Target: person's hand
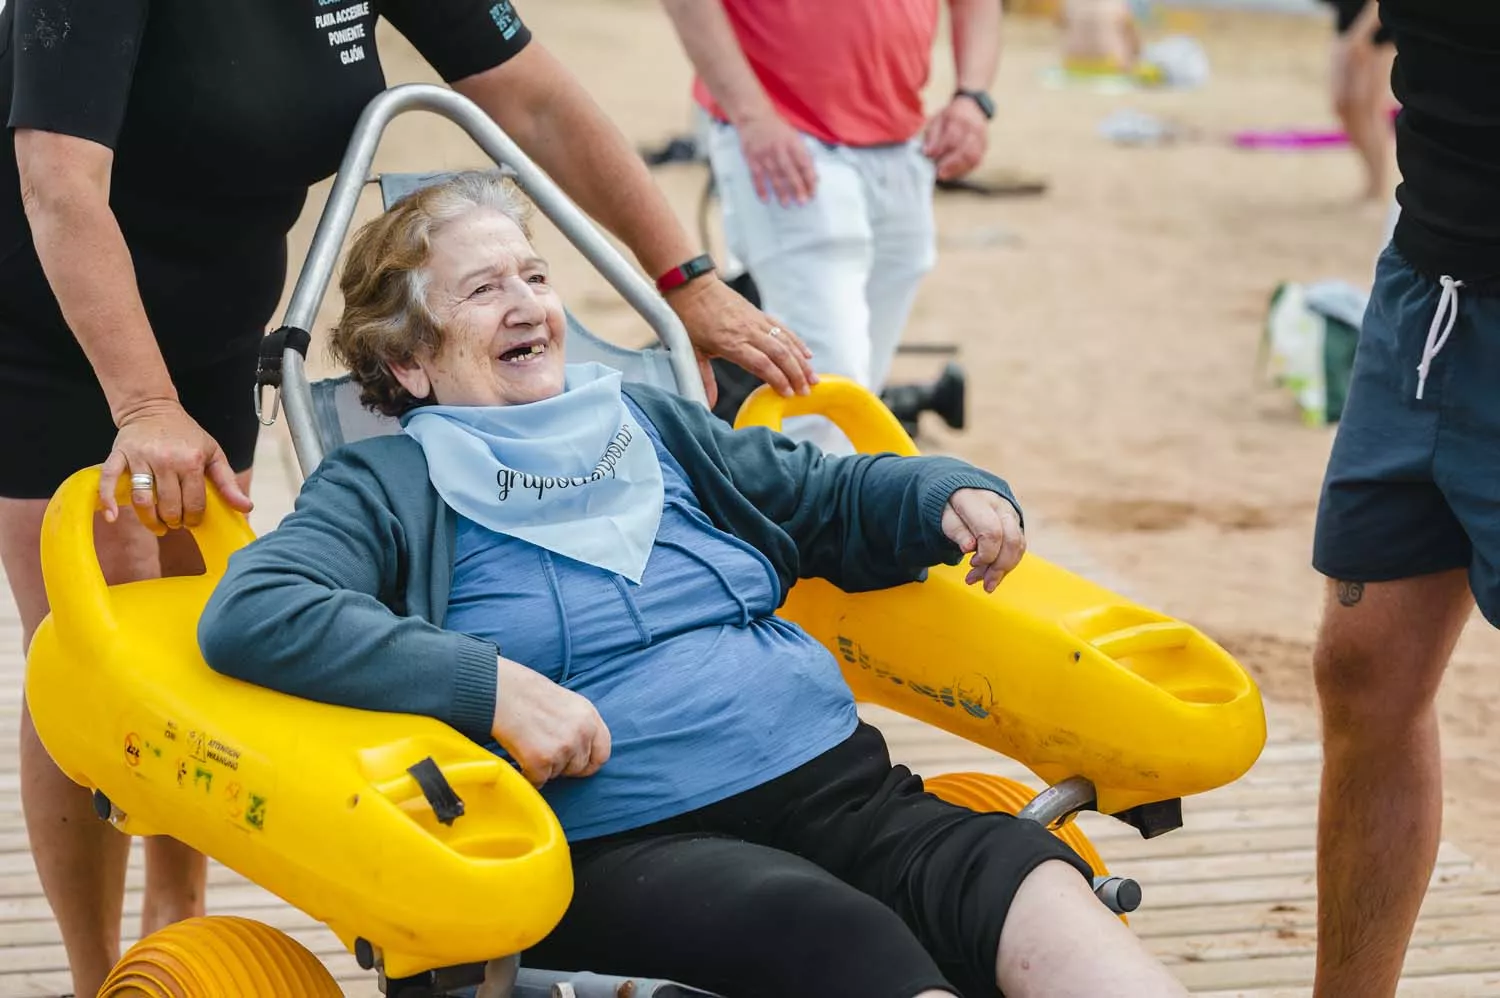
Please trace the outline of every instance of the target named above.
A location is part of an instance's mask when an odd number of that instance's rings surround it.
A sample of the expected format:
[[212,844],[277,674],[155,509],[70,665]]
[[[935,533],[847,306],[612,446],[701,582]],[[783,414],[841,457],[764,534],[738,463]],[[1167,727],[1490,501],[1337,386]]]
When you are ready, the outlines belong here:
[[159,537],[169,529],[200,525],[206,506],[205,475],[231,507],[248,514],[253,504],[241,489],[232,468],[222,449],[176,401],[162,399],[140,405],[121,416],[112,451],[102,465],[99,490],[107,522],[114,523],[119,511],[115,496],[118,479],[127,472],[132,476],[131,503],[141,523]]
[[536,788],[558,777],[585,777],[597,772],[610,756],[612,737],[592,702],[520,664],[502,657],[497,660],[497,692],[492,734],[519,764],[523,774]]
[[938,180],[951,180],[966,175],[979,164],[986,151],[988,120],[973,99],[958,95],[940,112],[930,120],[924,131],[923,153],[935,161]]
[[774,194],[781,206],[805,203],[813,197],[818,183],[815,164],[800,134],[773,111],[764,115],[739,121],[735,125],[743,156],[749,169],[757,195],[764,202]]
[[953,493],[944,509],[941,524],[944,534],[965,553],[972,553],[971,568],[964,581],[970,586],[983,579],[986,592],[993,592],[1000,582],[1020,561],[1026,549],[1025,536],[1015,507],[999,494],[984,489],[964,488]]
[[705,358],[721,357],[751,372],[783,396],[806,395],[817,379],[811,364],[811,352],[795,333],[779,326],[712,273],[697,278],[667,293],[666,300],[680,318],[698,353],[711,405],[715,399],[717,386]]

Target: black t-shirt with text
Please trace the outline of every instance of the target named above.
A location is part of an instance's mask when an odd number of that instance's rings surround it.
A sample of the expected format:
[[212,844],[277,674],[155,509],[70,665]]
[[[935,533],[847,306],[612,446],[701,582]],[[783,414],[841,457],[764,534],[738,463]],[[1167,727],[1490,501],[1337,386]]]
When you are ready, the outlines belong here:
[[386,85],[376,48],[376,19],[384,16],[449,83],[495,67],[521,51],[531,36],[507,0],[74,0],[11,0],[0,14],[0,102],[10,124],[0,142],[0,361],[26,359],[26,349],[81,360],[81,351],[63,346],[54,333],[67,331],[37,262],[21,201],[12,128],[30,128],[82,137],[114,149],[110,202],[131,251],[147,313],[170,360],[207,362],[228,338],[257,335],[270,319],[287,280],[285,236],[301,212],[309,187],[336,171],[360,112]]
[[1447,275],[1464,281],[1469,292],[1500,294],[1500,0],[1380,0],[1381,21],[1392,33],[1397,53],[1392,78],[1393,92],[1402,106],[1396,125],[1398,163],[1403,180],[1396,193],[1402,210],[1395,234],[1396,247],[1416,269],[1430,277]]

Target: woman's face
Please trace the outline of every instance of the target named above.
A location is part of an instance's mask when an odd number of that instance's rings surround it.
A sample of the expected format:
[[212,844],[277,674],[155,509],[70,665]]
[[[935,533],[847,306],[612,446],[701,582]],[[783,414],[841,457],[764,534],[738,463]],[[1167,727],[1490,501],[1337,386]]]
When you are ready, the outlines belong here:
[[413,396],[446,405],[491,406],[529,403],[553,396],[563,391],[565,318],[562,304],[548,282],[548,269],[515,222],[493,209],[476,209],[442,227],[432,239],[427,300],[443,332],[441,349],[434,355],[418,358],[409,366],[393,368],[393,373]]

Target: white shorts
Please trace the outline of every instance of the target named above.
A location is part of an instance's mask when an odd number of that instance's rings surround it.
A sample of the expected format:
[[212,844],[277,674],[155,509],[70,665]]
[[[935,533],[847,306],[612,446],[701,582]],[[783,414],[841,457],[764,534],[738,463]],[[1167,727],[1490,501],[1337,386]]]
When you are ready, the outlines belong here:
[[[716,122],[708,128],[708,152],[719,192],[728,251],[750,271],[761,297],[762,310],[800,335],[811,349],[816,372],[845,376],[877,392],[883,387],[922,279],[935,263],[935,230],[933,216],[934,163],[921,152],[921,137],[896,145],[868,148],[831,146],[804,134],[818,177],[814,197],[806,204],[783,207],[774,199],[760,200],[733,126]],[[786,432],[837,453],[851,450],[846,439],[821,418],[787,420]]]

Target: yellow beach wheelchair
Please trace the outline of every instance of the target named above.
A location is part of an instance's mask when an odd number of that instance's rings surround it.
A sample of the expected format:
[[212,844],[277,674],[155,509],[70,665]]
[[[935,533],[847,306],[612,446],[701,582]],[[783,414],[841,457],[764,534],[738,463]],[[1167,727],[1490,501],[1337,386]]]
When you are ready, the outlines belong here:
[[[207,570],[203,575],[107,586],[92,547],[99,471],[89,468],[68,479],[49,504],[42,535],[42,564],[52,610],[30,646],[26,693],[39,736],[69,778],[94,790],[99,815],[127,833],[169,835],[214,858],[329,927],[392,998],[513,998],[701,995],[675,983],[519,967],[518,955],[552,931],[572,897],[568,844],[544,800],[510,765],[438,721],[319,705],[212,673],[196,647],[196,621],[233,552],[254,538],[247,521],[211,493],[208,514],[194,533]],[[1150,837],[1181,825],[1180,798],[1222,786],[1246,772],[1264,745],[1265,725],[1259,693],[1243,669],[1196,629],[1117,596],[1032,554],[993,595],[963,584],[963,567],[934,569],[924,582],[855,596],[813,579],[797,583],[781,612],[830,648],[859,700],[900,711],[1017,760],[1043,780],[1041,793],[982,773],[929,778],[929,791],[979,809],[1014,811],[1052,827],[1096,867],[1096,894],[1122,916],[1141,902],[1138,885],[1108,872],[1071,817],[1088,808],[1113,814]],[[381,136],[393,116],[415,108],[442,114],[463,127],[654,328],[662,346],[628,352],[592,337],[570,317],[568,355],[618,366],[629,380],[664,385],[704,403],[693,352],[674,314],[573,205],[476,106],[445,88],[414,84],[388,90],[369,105],[355,131],[280,329],[266,338],[256,409],[273,422],[284,405],[301,472],[310,473],[329,449],[362,436],[396,431],[396,423],[361,408],[347,376],[309,383],[304,368],[309,326],[322,299]],[[243,918],[208,918],[170,926],[132,947],[100,994],[112,996],[334,996],[341,992],[326,970],[291,938]],[[737,421],[778,426],[782,417],[818,411],[837,421],[860,449],[916,453],[910,438],[874,396],[850,383],[828,378],[810,397],[784,401],[763,389],[746,401]],[[380,177],[387,203],[437,175]]]

